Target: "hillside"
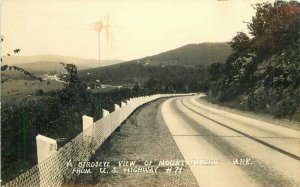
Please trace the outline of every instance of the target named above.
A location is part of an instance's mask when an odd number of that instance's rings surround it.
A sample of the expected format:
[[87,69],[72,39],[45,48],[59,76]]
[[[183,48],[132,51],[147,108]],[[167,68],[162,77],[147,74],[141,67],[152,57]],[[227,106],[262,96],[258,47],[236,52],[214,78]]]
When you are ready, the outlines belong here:
[[206,65],[211,64],[215,62],[225,62],[228,56],[231,52],[231,49],[228,43],[202,43],[198,44],[189,44],[173,50],[168,51],[152,56],[136,60],[136,61],[148,63],[152,65],[193,65],[191,66],[200,65]]
[[[277,1],[273,3],[258,4],[254,6],[256,13],[251,22],[247,24],[251,36],[239,31],[236,36],[231,40],[230,44],[233,50],[226,62],[226,67],[221,67],[225,64],[214,64],[214,67],[210,69],[211,75],[214,79],[210,83],[210,88],[209,97],[221,103],[229,103],[245,110],[270,114],[278,118],[288,118],[291,120],[300,120],[300,62],[299,50],[300,42],[299,28],[300,18],[300,3],[296,1]],[[220,76],[216,76],[216,71]]]
[[[197,80],[201,77],[198,73],[204,73],[208,65],[215,62],[220,62],[224,63],[231,51],[230,46],[226,43],[202,43],[198,44],[191,44],[172,50],[155,55],[122,63],[100,68],[100,79],[102,83],[109,84],[118,84],[116,85],[131,84],[137,82],[144,82],[151,78],[156,78],[164,81],[171,80],[179,80],[188,79],[188,81]],[[99,68],[94,68],[92,69],[87,69],[79,72],[79,76],[90,81],[99,79]]]

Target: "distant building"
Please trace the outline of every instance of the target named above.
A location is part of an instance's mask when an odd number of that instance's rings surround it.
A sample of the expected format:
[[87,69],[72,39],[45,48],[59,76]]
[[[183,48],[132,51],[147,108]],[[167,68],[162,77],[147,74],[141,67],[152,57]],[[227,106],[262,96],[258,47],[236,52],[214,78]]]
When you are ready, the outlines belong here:
[[44,74],[44,76],[43,80],[55,80],[55,76],[53,75]]

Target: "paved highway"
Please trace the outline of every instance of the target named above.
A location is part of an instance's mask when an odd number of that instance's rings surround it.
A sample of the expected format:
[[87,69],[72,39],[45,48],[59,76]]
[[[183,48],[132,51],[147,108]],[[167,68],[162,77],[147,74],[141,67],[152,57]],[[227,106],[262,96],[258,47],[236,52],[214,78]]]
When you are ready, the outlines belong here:
[[193,160],[196,164],[191,164],[190,168],[194,175],[199,185],[205,187],[214,187],[265,186],[269,187],[276,186],[282,187],[289,186],[300,186],[300,133],[299,131],[242,116],[218,109],[209,106],[199,102],[200,96],[193,96],[173,98],[166,100],[163,104],[161,110],[164,120],[185,160]]

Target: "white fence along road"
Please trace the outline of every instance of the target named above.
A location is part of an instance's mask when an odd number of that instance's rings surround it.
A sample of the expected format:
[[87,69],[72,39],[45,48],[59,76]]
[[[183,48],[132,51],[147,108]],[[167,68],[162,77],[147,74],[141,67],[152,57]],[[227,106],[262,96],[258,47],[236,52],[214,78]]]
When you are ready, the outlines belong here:
[[188,94],[156,94],[158,95],[146,96],[129,99],[126,103],[122,102],[121,106],[115,105],[115,110],[111,113],[104,110],[103,114],[103,118],[93,123],[93,119],[87,116],[83,116],[83,132],[79,134],[72,140],[62,147],[57,150],[57,141],[39,134],[36,138],[37,144],[38,164],[12,181],[11,181],[4,185],[6,187],[23,187],[33,186],[50,187],[61,186],[66,183],[74,181],[77,177],[76,174],[72,173],[72,168],[68,168],[68,163],[79,161],[88,161],[94,153],[103,143],[121,124],[134,110],[144,104],[163,97],[167,97],[187,95]]

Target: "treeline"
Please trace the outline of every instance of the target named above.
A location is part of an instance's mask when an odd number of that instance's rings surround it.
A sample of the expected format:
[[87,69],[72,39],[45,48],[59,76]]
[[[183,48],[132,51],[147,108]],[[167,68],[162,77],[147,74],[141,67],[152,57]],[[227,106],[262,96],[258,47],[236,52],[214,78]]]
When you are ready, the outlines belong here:
[[158,90],[162,92],[186,92],[207,91],[209,83],[209,75],[207,71],[207,66],[202,65],[194,66],[181,66],[177,65],[167,66],[155,66],[136,63],[132,63],[130,64],[120,64],[107,67],[97,68],[88,70],[80,71],[79,73],[79,77],[94,87],[97,85],[96,79],[97,80],[101,81],[102,84],[121,85],[133,85],[138,82],[141,86],[143,85],[155,87],[153,84],[160,88],[155,88],[156,92]]
[[279,118],[286,117],[293,119],[299,110],[300,96],[300,91],[299,87],[300,81],[300,57],[299,53],[300,29],[300,3],[293,1],[288,2],[284,1],[277,1],[273,3],[261,3],[254,6],[256,12],[251,21],[247,24],[251,38],[241,31],[231,40],[230,44],[233,51],[228,58],[225,64],[217,63],[212,64],[208,71],[211,73],[209,96],[219,102],[233,102],[238,103],[245,109],[253,111],[265,112],[273,115]]

